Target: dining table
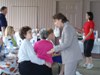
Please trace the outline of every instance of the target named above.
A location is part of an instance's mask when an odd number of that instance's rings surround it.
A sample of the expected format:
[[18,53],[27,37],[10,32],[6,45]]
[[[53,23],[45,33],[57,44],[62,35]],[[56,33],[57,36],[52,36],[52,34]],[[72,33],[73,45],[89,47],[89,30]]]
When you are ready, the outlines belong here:
[[9,52],[5,54],[5,50],[1,50],[0,54],[0,58],[2,58],[2,60],[0,60],[0,74],[3,73],[12,75],[16,75],[14,74],[18,72],[18,61],[17,63],[18,57],[17,58],[18,52],[18,48],[14,48],[11,50],[9,50]]

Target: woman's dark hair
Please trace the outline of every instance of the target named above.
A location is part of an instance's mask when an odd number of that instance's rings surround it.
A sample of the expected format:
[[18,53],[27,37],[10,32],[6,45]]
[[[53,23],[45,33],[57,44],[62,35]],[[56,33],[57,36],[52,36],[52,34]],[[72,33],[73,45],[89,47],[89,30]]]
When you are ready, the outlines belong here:
[[52,33],[53,33],[53,29],[51,28],[47,30],[48,36]]
[[8,8],[6,6],[2,6],[0,10],[1,11],[5,10],[6,9]]
[[62,22],[63,23],[64,23],[68,21],[68,20],[62,13],[58,13],[54,15],[53,18],[53,19],[57,19],[60,20],[61,18]]
[[93,20],[94,17],[92,12],[87,12],[88,17],[89,15],[89,20]]
[[32,29],[28,26],[25,26],[21,28],[19,34],[21,38],[21,39],[25,39],[25,36],[29,30],[30,30]]

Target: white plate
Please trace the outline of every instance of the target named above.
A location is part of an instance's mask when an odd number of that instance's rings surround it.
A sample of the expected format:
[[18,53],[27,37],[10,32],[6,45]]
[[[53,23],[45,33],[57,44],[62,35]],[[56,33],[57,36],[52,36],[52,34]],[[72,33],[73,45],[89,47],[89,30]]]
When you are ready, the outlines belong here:
[[14,50],[18,49],[18,47],[13,47]]

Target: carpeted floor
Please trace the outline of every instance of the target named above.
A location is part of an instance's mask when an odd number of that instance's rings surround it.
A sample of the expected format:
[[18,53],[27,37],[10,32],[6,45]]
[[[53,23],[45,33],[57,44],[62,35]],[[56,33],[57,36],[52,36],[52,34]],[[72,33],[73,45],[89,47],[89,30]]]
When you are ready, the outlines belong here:
[[[93,59],[94,67],[94,68],[90,70],[86,70],[88,69],[82,67],[81,65],[82,65],[84,61],[81,61],[78,67],[78,71],[83,75],[100,75],[100,59]],[[59,68],[59,65],[58,64],[54,64],[52,70],[53,68],[53,75],[57,75],[59,71],[58,72]]]

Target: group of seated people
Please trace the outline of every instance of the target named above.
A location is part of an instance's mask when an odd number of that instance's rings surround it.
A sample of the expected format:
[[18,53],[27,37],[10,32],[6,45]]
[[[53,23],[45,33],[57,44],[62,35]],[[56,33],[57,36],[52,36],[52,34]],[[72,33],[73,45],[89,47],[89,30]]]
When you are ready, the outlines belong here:
[[31,75],[35,74],[36,75],[52,75],[52,69],[51,69],[53,62],[52,55],[46,53],[54,47],[54,45],[51,41],[54,37],[53,30],[51,29],[47,30],[43,29],[39,31],[40,36],[40,40],[38,40],[32,47],[32,43],[30,41],[32,38],[32,30],[31,28],[26,26],[27,27],[22,27],[20,30],[19,34],[20,36],[23,40],[23,41],[20,47],[18,55],[19,61],[18,59],[19,65],[19,71],[21,75],[29,75],[27,74]]
[[[52,75],[52,69],[51,69],[54,62],[61,63],[61,58],[60,53],[55,53],[51,55],[49,54],[46,53],[54,47],[54,43],[52,41],[55,37],[53,31],[53,29],[42,29],[39,31],[39,35],[40,39],[37,38],[37,42],[36,39],[34,43],[33,41],[35,40],[31,40],[38,35],[33,35],[32,30],[30,27],[26,26],[22,27],[18,33],[21,39],[21,43],[19,46],[16,38],[17,37],[19,36],[16,36],[15,38],[15,32],[13,27],[11,26],[7,26],[6,30],[5,28],[5,32],[3,36],[3,37],[0,38],[0,46],[2,49],[0,49],[0,51],[4,48],[5,48],[5,47],[9,49],[11,46],[12,43],[13,47],[19,47],[18,54],[18,61],[19,65],[18,68],[21,75],[34,75],[32,74],[39,75]],[[63,69],[62,69],[59,75],[63,75]],[[58,56],[58,57],[57,61],[54,56],[56,56],[54,55]]]
[[[6,65],[7,67],[2,66],[0,63],[0,72],[2,72],[3,75],[3,72],[5,72],[4,75],[5,75],[5,73],[10,73],[11,74],[15,69],[14,69],[15,67],[18,67],[16,66],[17,64],[13,63],[14,61],[16,61],[17,59],[15,59],[9,62],[9,64],[10,66],[8,67],[8,65],[7,65],[8,61],[6,61],[6,57],[8,57],[14,49],[12,49],[16,47],[17,48],[18,46],[17,46],[17,43],[14,35],[15,34],[14,28],[12,26],[7,26],[4,33],[0,32],[0,54],[1,56],[0,56],[0,62],[5,61],[4,65]],[[13,66],[13,70],[9,70],[12,69]],[[11,72],[11,73],[10,72]]]
[[0,32],[1,33],[0,38],[0,45],[1,49],[0,50],[1,50],[5,47],[10,48],[10,44],[12,44],[12,46],[17,47],[17,44],[15,36],[14,37],[15,32],[13,27],[11,26],[7,26],[6,30],[5,28],[5,33]]
[[[48,51],[52,49],[52,48],[56,46],[55,45],[53,40],[59,35],[57,33],[56,35],[52,28],[48,29],[42,29],[37,33],[36,31],[32,31],[32,28],[28,27],[30,26],[25,26],[21,27],[19,31],[17,32],[15,32],[13,27],[11,26],[7,26],[5,30],[5,33],[3,34],[0,33],[0,52],[6,48],[4,47],[8,48],[8,50],[6,54],[6,55],[9,54],[9,49],[11,49],[11,45],[13,45],[13,47],[18,47],[18,56],[17,54],[18,60],[18,70],[21,75],[52,75],[52,65],[53,67],[54,63],[58,63],[62,64],[60,69],[61,69],[59,73],[59,75],[64,75],[64,64],[63,66],[61,57],[60,52],[55,53],[51,54],[47,54]],[[8,73],[2,73],[5,75]],[[80,75],[82,74],[78,74],[76,75]],[[61,41],[58,42],[61,43]]]

